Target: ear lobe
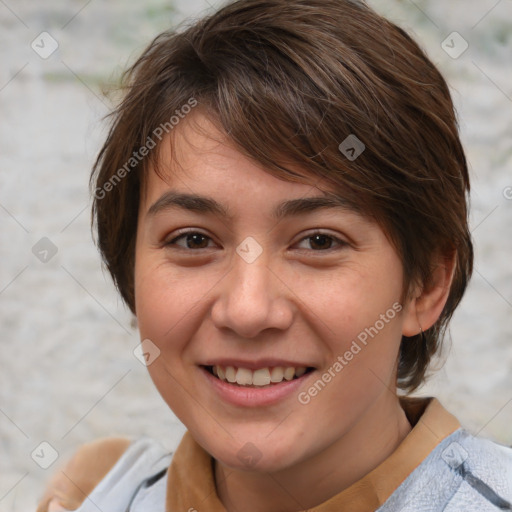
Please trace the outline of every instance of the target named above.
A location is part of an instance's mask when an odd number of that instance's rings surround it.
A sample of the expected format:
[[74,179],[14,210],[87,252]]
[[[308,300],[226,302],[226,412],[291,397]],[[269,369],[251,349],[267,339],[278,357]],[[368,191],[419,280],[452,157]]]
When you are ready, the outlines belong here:
[[427,286],[417,287],[406,303],[404,309],[404,317],[402,335],[409,337],[419,334],[421,330],[426,331],[435,324],[441,314],[449,295],[455,270],[456,253],[454,252],[450,257],[441,257],[432,273],[430,281]]

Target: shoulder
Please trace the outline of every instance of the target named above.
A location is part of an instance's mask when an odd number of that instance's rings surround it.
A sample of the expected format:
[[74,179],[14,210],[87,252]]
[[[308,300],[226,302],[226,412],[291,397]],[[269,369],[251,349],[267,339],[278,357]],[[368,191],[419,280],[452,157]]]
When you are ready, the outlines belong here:
[[387,512],[393,510],[408,512],[438,509],[447,512],[457,512],[461,510],[468,512],[495,512],[499,510],[512,510],[512,448],[504,446],[490,440],[474,436],[461,428],[443,440],[409,476],[381,508],[378,512]]
[[512,448],[487,439],[474,436],[465,431],[461,431],[455,442],[461,445],[462,451],[463,464],[467,470],[470,470],[483,478],[487,478],[490,484],[494,483],[499,487],[507,490],[509,499],[512,500]]
[[120,437],[99,439],[81,446],[63,468],[57,471],[49,483],[43,497],[38,506],[37,512],[47,512],[49,501],[56,500],[64,507],[71,510],[77,508],[96,486],[107,474],[126,451],[132,442],[130,438]]
[[488,439],[474,436],[464,430],[461,429],[448,438],[450,442],[443,452],[443,459],[452,469],[456,469],[460,473],[464,471],[471,471],[492,482],[502,482],[512,493],[512,447],[508,447]]
[[460,438],[464,444],[465,444],[471,449],[476,450],[483,455],[484,454],[489,453],[505,461],[512,462],[512,446],[506,446],[497,442],[484,438],[474,436],[464,430],[461,429]]
[[460,430],[453,435],[451,441],[446,447],[441,454],[443,460],[457,478],[458,486],[445,511],[449,512],[463,509],[472,511],[497,510],[512,510],[512,448],[504,446],[488,439],[473,436],[464,430]]

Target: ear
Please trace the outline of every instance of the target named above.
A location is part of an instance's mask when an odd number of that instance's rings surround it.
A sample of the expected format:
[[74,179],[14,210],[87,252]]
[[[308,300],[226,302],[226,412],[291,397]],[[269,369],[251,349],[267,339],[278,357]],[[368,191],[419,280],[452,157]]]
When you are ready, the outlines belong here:
[[424,284],[415,286],[410,293],[408,298],[405,302],[402,335],[409,337],[419,334],[421,330],[425,331],[431,327],[438,319],[441,314],[449,295],[454,274],[456,262],[456,252],[454,251],[451,255],[438,257],[429,283],[425,286]]

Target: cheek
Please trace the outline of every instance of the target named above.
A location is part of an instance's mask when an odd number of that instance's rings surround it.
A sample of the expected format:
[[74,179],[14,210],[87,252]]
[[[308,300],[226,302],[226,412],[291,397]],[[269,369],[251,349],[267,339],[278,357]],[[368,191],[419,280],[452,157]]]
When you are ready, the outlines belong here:
[[194,383],[189,381],[189,362],[186,356],[187,341],[192,338],[198,324],[194,319],[197,303],[196,294],[185,280],[181,280],[164,271],[164,265],[141,260],[135,271],[135,291],[138,326],[141,340],[148,339],[158,347],[160,354],[147,368],[152,380],[162,397],[178,417],[185,423],[189,422],[189,405],[185,399],[187,394],[175,392],[186,387],[192,394]]
[[[366,329],[371,328],[377,323],[377,329],[388,332],[394,330],[395,335],[401,332],[397,323],[392,321],[398,317],[398,313],[401,290],[401,276],[389,271],[387,276],[376,269],[359,267],[347,269],[329,276],[325,280],[301,279],[295,279],[295,287],[300,286],[303,301],[317,317],[325,327],[327,339],[338,340],[342,346],[350,339],[355,338]],[[382,329],[384,321],[386,328]]]
[[158,346],[170,364],[176,364],[178,356],[186,358],[185,349],[207,314],[209,303],[209,296],[208,292],[215,282],[194,274],[191,269],[183,270],[172,268],[165,262],[155,258],[147,257],[140,259],[135,268],[135,298],[137,317],[141,339],[149,339]]
[[320,294],[320,288],[314,288],[310,296],[311,304],[316,302],[318,315],[322,321],[323,339],[327,341],[329,358],[326,362],[328,368],[339,362],[333,372],[336,376],[335,380],[343,385],[332,387],[332,393],[339,394],[338,399],[344,402],[367,392],[371,394],[375,391],[373,384],[381,389],[383,383],[392,383],[402,332],[402,307],[400,300],[402,284],[400,266],[383,265],[376,268],[361,268],[331,281],[328,287],[328,293]]
[[[342,430],[356,422],[384,391],[394,389],[397,359],[401,336],[401,317],[399,304],[384,301],[382,307],[373,307],[362,312],[363,307],[358,308],[355,301],[349,301],[345,303],[347,312],[331,320],[337,325],[329,334],[329,358],[319,373],[317,381],[313,382],[309,388],[303,390],[300,404],[307,403],[312,406],[312,417],[323,417],[323,425],[339,425]],[[379,316],[384,314],[384,320]]]
[[135,298],[137,317],[141,337],[151,339],[155,344],[160,345],[166,337],[172,336],[172,331],[179,328],[179,322],[192,307],[191,299],[192,295],[191,290],[183,289],[183,282],[170,276],[164,271],[163,266],[154,263],[148,258],[141,258],[137,263],[135,269]]

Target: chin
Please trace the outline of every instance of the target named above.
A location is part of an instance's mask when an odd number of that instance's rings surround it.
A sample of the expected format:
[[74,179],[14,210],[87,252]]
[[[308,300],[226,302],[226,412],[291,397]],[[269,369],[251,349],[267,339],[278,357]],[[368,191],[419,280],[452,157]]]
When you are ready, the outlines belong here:
[[206,447],[207,451],[219,462],[233,470],[242,471],[249,471],[263,473],[274,473],[285,469],[299,462],[300,455],[297,451],[297,446],[301,446],[297,442],[281,444],[267,440],[265,442],[265,437],[252,436],[254,437],[246,437],[247,441],[243,441],[241,437],[237,437],[237,441],[225,446],[214,445]]

